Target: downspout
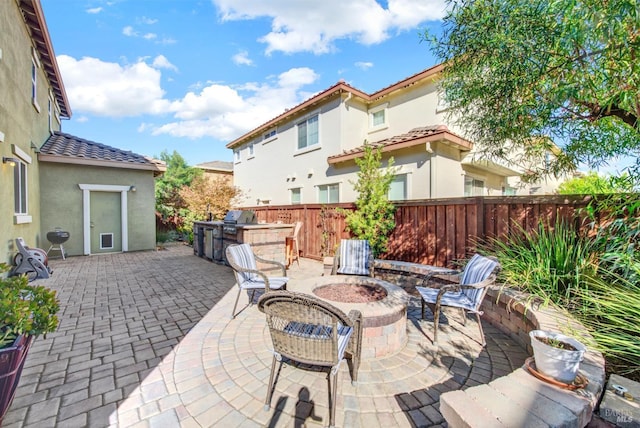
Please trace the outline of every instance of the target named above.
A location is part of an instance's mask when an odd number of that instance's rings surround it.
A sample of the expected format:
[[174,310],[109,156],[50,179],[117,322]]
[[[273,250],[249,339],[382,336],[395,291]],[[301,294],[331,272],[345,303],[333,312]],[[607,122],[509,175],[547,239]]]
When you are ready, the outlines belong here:
[[429,168],[430,172],[429,193],[429,199],[432,199],[433,197],[435,186],[435,180],[436,178],[434,160],[435,162],[435,156],[430,142],[425,143],[425,149],[428,154],[429,152]]

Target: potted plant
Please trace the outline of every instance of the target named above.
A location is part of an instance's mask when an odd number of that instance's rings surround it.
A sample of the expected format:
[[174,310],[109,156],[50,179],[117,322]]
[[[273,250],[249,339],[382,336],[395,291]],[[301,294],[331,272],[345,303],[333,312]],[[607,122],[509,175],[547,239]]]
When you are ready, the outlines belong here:
[[536,368],[539,372],[560,382],[567,384],[571,384],[575,380],[580,363],[582,360],[587,347],[574,338],[559,333],[540,330],[534,330],[529,333],[533,350]]
[[5,263],[0,263],[0,425],[13,399],[26,358],[27,353],[34,337],[38,335],[53,331],[57,328],[58,320],[56,315],[59,309],[59,303],[56,298],[56,292],[43,286],[30,283],[26,275],[5,277],[5,273],[11,268]]

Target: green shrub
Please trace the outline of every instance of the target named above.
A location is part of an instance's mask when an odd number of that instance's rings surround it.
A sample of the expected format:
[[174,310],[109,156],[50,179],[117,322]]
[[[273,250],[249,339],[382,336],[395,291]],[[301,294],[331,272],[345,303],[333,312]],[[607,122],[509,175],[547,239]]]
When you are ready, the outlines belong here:
[[20,334],[34,336],[55,331],[58,324],[58,319],[56,315],[59,309],[59,304],[56,298],[56,292],[43,286],[30,284],[26,275],[7,277],[2,276],[11,269],[6,263],[0,263],[0,348],[11,345]]
[[513,235],[507,240],[492,239],[484,247],[484,251],[493,252],[503,266],[500,275],[502,282],[539,297],[546,303],[553,302],[569,309],[580,302],[575,300],[576,292],[582,287],[585,276],[593,276],[597,270],[596,246],[593,240],[581,235],[572,227],[563,222],[559,222],[551,229],[540,223],[537,229],[530,231],[521,230]]
[[594,339],[594,343],[588,344],[599,350],[605,355],[609,371],[634,378],[640,381],[640,323],[636,322],[640,310],[640,284],[610,272],[605,275],[598,276],[585,279],[589,286],[578,289],[578,296],[582,302],[581,308],[572,314],[587,328]]

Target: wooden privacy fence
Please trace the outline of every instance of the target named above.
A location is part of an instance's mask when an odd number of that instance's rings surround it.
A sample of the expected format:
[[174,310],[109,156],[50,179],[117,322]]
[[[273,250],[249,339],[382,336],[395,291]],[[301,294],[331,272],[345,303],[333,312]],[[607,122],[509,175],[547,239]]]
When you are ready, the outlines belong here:
[[[395,216],[396,226],[389,238],[388,251],[380,258],[442,266],[452,266],[454,261],[468,257],[476,250],[477,243],[492,238],[501,239],[508,236],[537,228],[540,220],[552,226],[558,221],[564,220],[578,228],[586,227],[579,210],[589,203],[590,198],[582,196],[553,195],[549,196],[521,196],[473,197],[411,201],[397,203]],[[319,260],[326,255],[332,255],[340,239],[350,237],[345,228],[344,216],[335,209],[354,210],[354,204],[308,204],[280,206],[260,206],[244,208],[254,210],[260,221],[293,223],[302,220],[303,226],[298,237],[302,256]]]

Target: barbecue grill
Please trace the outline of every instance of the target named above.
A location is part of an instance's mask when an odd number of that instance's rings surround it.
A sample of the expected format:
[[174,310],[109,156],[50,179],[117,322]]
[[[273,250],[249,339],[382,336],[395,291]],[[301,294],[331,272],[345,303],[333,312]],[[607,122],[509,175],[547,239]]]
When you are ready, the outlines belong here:
[[47,239],[51,244],[47,252],[47,256],[51,250],[60,251],[61,255],[64,261],[66,259],[63,244],[70,238],[70,233],[61,229],[57,227],[54,230],[47,233]]
[[223,220],[223,232],[227,234],[234,235],[237,233],[237,224],[257,224],[257,219],[254,211],[248,210],[229,210],[225,216]]

